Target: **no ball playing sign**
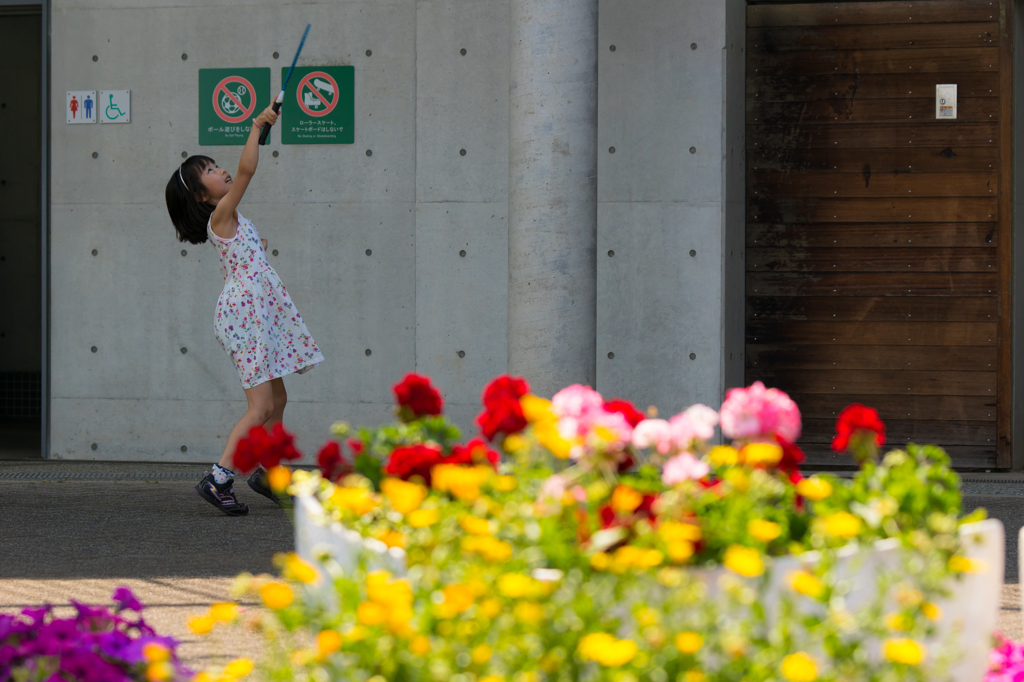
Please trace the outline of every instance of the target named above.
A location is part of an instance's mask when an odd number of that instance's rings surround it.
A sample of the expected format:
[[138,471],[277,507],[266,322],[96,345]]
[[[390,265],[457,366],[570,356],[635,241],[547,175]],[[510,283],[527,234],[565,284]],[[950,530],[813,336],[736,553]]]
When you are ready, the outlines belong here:
[[[282,109],[281,139],[283,144],[354,144],[354,66],[332,66],[328,67],[296,67],[288,86]],[[286,69],[282,69],[282,81],[285,76]]]
[[198,141],[200,145],[244,145],[248,138],[252,120],[271,103],[270,82],[270,68],[224,69],[199,69],[199,130]]

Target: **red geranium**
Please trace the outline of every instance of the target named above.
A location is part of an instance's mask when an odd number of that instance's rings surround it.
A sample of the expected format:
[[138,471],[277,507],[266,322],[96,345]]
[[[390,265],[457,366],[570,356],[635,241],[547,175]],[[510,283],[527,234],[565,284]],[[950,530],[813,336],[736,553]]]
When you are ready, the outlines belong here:
[[346,442],[347,445],[352,452],[354,456],[358,456],[362,453],[364,449],[364,445],[362,441],[358,439],[354,438],[349,438]]
[[400,383],[395,384],[393,388],[399,407],[399,415],[403,422],[409,422],[424,416],[440,415],[444,404],[443,397],[439,391],[431,385],[429,377],[409,372]]
[[430,474],[432,467],[436,465],[441,458],[441,450],[435,446],[416,444],[416,445],[396,447],[389,458],[384,470],[387,475],[407,480],[415,476],[420,478],[426,485],[430,485]]
[[527,425],[519,399],[529,392],[529,385],[523,378],[503,375],[496,378],[485,387],[482,396],[484,411],[477,416],[476,421],[481,428],[482,434],[491,442],[498,433],[509,435],[522,431]]
[[805,461],[806,457],[802,450],[796,444],[788,442],[780,436],[776,436],[776,440],[783,451],[783,456],[776,468],[783,472],[791,475],[795,472],[799,476],[799,465]]
[[836,428],[837,433],[832,442],[832,450],[842,452],[849,449],[851,441],[863,439],[865,445],[880,447],[885,444],[885,426],[875,409],[859,404],[852,404],[843,410],[837,419]]
[[294,445],[294,436],[285,429],[282,422],[276,422],[269,434],[263,426],[255,426],[249,431],[248,436],[239,440],[233,458],[233,464],[239,472],[246,473],[254,469],[258,465],[262,465],[264,469],[270,469],[280,464],[282,460],[294,460],[299,459],[303,456]]
[[456,444],[452,449],[452,454],[444,458],[438,463],[447,464],[463,464],[467,465],[488,464],[495,468],[500,460],[499,453],[489,448],[483,438],[473,438],[464,446]]
[[334,482],[354,471],[351,465],[342,455],[341,448],[338,442],[334,441],[328,441],[319,451],[317,455],[317,462],[324,478]]
[[621,413],[626,419],[630,426],[635,428],[640,422],[646,419],[646,415],[638,410],[630,401],[622,399],[616,398],[604,402],[604,410],[610,413]]

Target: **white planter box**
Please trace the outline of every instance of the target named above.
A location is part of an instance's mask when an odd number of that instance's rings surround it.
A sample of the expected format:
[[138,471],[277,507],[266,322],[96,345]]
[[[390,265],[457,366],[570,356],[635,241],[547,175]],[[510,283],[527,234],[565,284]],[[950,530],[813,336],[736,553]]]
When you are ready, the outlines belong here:
[[[988,569],[981,573],[963,575],[954,586],[951,598],[937,602],[943,612],[938,635],[927,643],[932,654],[949,643],[949,634],[955,631],[957,646],[963,653],[963,657],[950,673],[954,682],[980,682],[987,670],[988,656],[1000,606],[1004,567],[1004,531],[1001,521],[990,519],[961,527],[960,533],[966,544],[965,556],[982,561]],[[388,570],[397,575],[405,572],[405,552],[398,548],[389,549],[379,541],[365,538],[335,522],[328,522],[318,500],[309,496],[296,498],[296,551],[302,557],[315,563],[316,556],[328,551],[346,573],[356,567],[361,549],[369,550],[367,564]],[[900,550],[898,540],[878,541],[870,552],[853,546],[840,551],[840,572],[854,584],[846,598],[847,605],[853,610],[873,597],[879,571],[898,569]],[[768,609],[774,605],[771,595],[778,594],[790,573],[815,561],[814,552],[797,557],[786,557],[775,560],[772,565]],[[724,569],[701,571],[714,592],[715,579]],[[1024,547],[1024,528],[1020,540]],[[1022,555],[1022,574],[1024,574],[1024,555]]]

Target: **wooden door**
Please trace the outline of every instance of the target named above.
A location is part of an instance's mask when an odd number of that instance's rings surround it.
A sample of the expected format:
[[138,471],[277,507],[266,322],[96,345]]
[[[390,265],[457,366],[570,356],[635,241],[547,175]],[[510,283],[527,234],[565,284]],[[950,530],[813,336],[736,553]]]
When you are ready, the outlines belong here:
[[[1010,336],[1012,52],[1010,36],[1012,0],[915,0],[905,1],[750,5],[747,16],[747,75],[746,376],[791,393],[805,415],[802,445],[812,464],[849,464],[828,449],[837,413],[856,401],[877,408],[887,425],[889,444],[936,443],[945,447],[959,468],[1010,467]],[[936,119],[936,84],[958,84],[957,120]]]

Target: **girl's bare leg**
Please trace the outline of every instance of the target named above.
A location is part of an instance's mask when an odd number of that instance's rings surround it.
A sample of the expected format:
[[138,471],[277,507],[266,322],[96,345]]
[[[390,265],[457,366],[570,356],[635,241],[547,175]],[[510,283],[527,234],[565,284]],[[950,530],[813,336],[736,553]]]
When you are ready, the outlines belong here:
[[272,385],[274,381],[282,381],[277,379],[269,382],[265,382],[248,389],[244,389],[248,404],[247,410],[232,430],[227,440],[223,454],[219,462],[220,466],[229,469],[233,468],[232,458],[238,442],[242,438],[246,436],[252,427],[266,424],[275,412],[274,392]]
[[275,423],[283,421],[283,416],[287,401],[287,393],[284,385],[283,378],[278,377],[270,381],[273,399],[273,411],[270,417],[264,424],[269,430]]

